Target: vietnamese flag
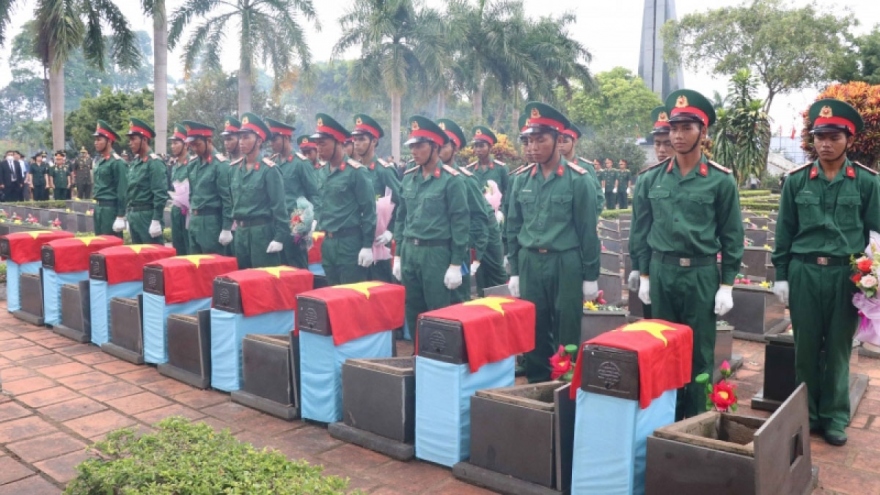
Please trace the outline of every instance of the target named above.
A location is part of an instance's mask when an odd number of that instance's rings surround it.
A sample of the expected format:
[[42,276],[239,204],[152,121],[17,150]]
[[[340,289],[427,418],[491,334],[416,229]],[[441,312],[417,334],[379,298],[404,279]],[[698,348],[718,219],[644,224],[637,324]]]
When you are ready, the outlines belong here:
[[321,251],[323,243],[325,236],[325,232],[313,232],[312,235],[313,244],[308,251],[308,264],[320,264],[322,261],[322,256]]
[[75,237],[55,240],[46,244],[54,251],[55,264],[53,269],[57,273],[65,273],[89,270],[90,258],[91,254],[112,246],[120,246],[124,243],[121,238],[110,235]]
[[573,400],[581,384],[581,375],[583,363],[583,350],[586,345],[596,345],[636,352],[639,366],[639,404],[642,409],[647,408],[653,400],[668,390],[680,388],[691,382],[693,342],[693,332],[689,326],[671,323],[664,320],[649,319],[637,321],[600,335],[582,344],[578,356],[570,390],[570,395]]
[[321,288],[302,293],[298,297],[323,301],[326,306],[334,345],[338,346],[346,342],[369,335],[398,328],[404,325],[405,290],[403,286],[381,282],[369,281]]
[[213,296],[213,279],[238,269],[236,258],[217,255],[189,255],[166,258],[146,264],[145,266],[161,267],[163,271],[165,304],[175,304]]
[[176,252],[174,248],[156,244],[139,244],[118,246],[102,249],[97,254],[104,256],[107,275],[107,284],[115,284],[143,280],[143,266],[154,261],[175,256]]
[[420,314],[419,319],[428,318],[459,322],[462,326],[470,371],[475,372],[485,364],[496,362],[518,354],[529,352],[535,348],[535,324],[536,312],[535,305],[528,301],[512,297],[490,296]]
[[50,231],[40,231],[18,232],[5,235],[2,239],[9,244],[9,259],[18,264],[23,264],[33,262],[41,261],[41,250],[43,245],[58,239],[73,238],[74,234],[65,231],[55,230]]
[[219,277],[234,281],[239,285],[244,315],[248,317],[276,311],[288,311],[296,309],[297,302],[296,298],[298,294],[313,290],[314,276],[309,270],[285,266],[273,267],[241,270],[228,273]]

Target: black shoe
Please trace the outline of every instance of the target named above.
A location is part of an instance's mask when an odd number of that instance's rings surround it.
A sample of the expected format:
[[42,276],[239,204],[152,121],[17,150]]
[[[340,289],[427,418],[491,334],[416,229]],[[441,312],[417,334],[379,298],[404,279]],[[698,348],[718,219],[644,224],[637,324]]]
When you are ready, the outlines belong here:
[[817,425],[811,425],[810,428],[810,434],[821,434],[823,431],[822,427]]
[[847,440],[847,435],[841,430],[828,429],[824,433],[824,438],[827,443],[833,446],[842,446],[846,444]]

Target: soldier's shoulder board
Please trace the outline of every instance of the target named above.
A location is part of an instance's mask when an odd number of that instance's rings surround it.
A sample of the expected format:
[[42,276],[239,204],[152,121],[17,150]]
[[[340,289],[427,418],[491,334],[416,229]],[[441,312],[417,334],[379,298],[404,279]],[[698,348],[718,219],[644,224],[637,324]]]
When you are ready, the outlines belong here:
[[150,156],[150,158],[157,160],[162,160],[161,156],[155,153],[151,153]]
[[307,160],[307,157],[301,153],[300,152],[296,152],[295,154],[299,159],[303,160]]
[[262,161],[268,166],[270,167],[274,167],[276,164],[274,161],[264,157]]
[[410,173],[414,172],[420,168],[417,166],[415,166],[411,168],[406,170],[404,173],[404,175],[410,174]]
[[567,162],[568,167],[575,171],[576,172],[582,175],[587,173],[587,170],[580,166],[570,162]]
[[230,165],[231,166],[238,165],[242,163],[244,159],[244,157],[241,157],[236,160],[231,162]]
[[114,158],[118,160],[122,160],[123,159],[119,154],[114,152],[113,155]]
[[193,163],[195,163],[200,158],[197,156],[191,156],[186,162],[186,164]]
[[382,166],[386,168],[389,168],[393,166],[389,163],[380,158],[377,158],[377,162]]
[[802,165],[794,168],[789,171],[789,175],[796,173],[811,167],[813,164],[813,162],[809,162],[807,163]]
[[359,162],[351,158],[350,157],[347,161],[348,164],[357,169],[363,167],[363,165]]
[[496,165],[505,166],[506,166],[506,163],[500,160],[494,159],[496,160],[493,160]]
[[459,176],[459,172],[454,168],[448,165],[443,164],[445,165],[442,165],[443,170],[444,170],[451,175],[455,176]]
[[732,172],[730,169],[723,166],[709,159],[708,163],[715,168],[725,173],[726,174],[731,174]]
[[472,172],[463,167],[461,168],[459,168],[458,171],[459,172],[464,175],[469,177],[473,177],[474,175]]
[[225,155],[220,153],[216,153],[214,156],[220,161],[228,161],[228,159]]
[[474,161],[465,166],[469,168],[475,167],[478,163],[478,161]]
[[859,167],[874,175],[878,175],[878,172],[860,163],[861,162],[854,161],[853,163]]
[[672,158],[667,158],[667,159],[657,163],[644,168],[640,171],[639,171],[637,175],[640,175],[664,165],[668,164]]
[[516,173],[516,175],[520,175],[532,169],[537,165],[536,163],[532,163],[532,164],[525,165],[519,169]]

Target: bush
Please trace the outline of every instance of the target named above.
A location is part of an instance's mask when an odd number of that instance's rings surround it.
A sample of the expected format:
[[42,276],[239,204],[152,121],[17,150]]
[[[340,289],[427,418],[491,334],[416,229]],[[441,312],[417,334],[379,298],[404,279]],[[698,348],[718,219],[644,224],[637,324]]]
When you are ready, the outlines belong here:
[[252,495],[328,495],[345,493],[348,481],[337,477],[321,475],[322,467],[310,465],[303,461],[293,462],[277,451],[258,451],[251,445],[238,441],[227,430],[217,434],[209,425],[189,423],[185,418],[172,417],[158,423],[155,432],[138,437],[132,429],[123,429],[110,433],[106,440],[97,443],[89,449],[99,457],[87,460],[77,466],[78,476],[68,484],[64,493],[68,495],[114,494],[143,495],[245,494]]
[[5,284],[7,281],[7,267],[6,263],[0,263],[0,284]]
[[616,209],[614,210],[603,210],[601,214],[600,213],[600,218],[609,220],[616,219],[622,214],[631,214],[633,210],[629,209]]
[[758,190],[740,190],[739,193],[740,198],[748,197],[765,196],[770,196],[772,191],[768,190],[756,189]]

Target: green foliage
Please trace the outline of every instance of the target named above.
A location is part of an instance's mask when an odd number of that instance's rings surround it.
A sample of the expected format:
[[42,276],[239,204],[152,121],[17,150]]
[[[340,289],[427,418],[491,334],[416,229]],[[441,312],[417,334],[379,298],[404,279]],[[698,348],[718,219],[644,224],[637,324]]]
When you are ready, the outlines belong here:
[[875,26],[870,33],[857,37],[853,40],[851,49],[844,54],[837,60],[831,73],[830,78],[844,83],[856,81],[866,82],[873,85],[880,85],[880,26]]
[[67,485],[64,494],[69,495],[88,495],[100,493],[124,493],[130,495],[190,495],[205,494],[290,495],[332,495],[345,493],[347,481],[333,476],[321,476],[321,466],[312,466],[304,461],[293,462],[277,451],[257,451],[252,445],[238,441],[226,430],[218,434],[207,424],[193,424],[180,417],[172,417],[157,423],[155,432],[139,436],[131,429],[118,430],[109,434],[106,440],[97,443],[89,449],[98,456],[77,466],[78,476]]
[[770,190],[762,189],[757,189],[753,190],[739,190],[739,198],[760,197],[768,197],[772,194]]
[[94,134],[97,118],[107,121],[121,137],[121,141],[115,143],[117,152],[126,149],[128,140],[125,134],[128,128],[129,118],[134,117],[149,122],[153,122],[153,92],[147,89],[133,92],[121,91],[113,91],[105,86],[96,97],[83,99],[80,103],[80,107],[67,115],[66,126],[67,141],[72,149],[78,149],[84,145],[91,153],[94,153]]
[[646,159],[645,153],[632,136],[628,136],[611,128],[607,128],[600,131],[591,138],[579,140],[577,154],[589,160],[611,158],[616,168],[619,160],[624,158],[628,163],[628,167],[631,172],[636,173],[645,165]]
[[631,214],[633,210],[629,209],[618,209],[616,210],[603,210],[600,215],[600,218],[604,219],[611,220],[619,218],[623,214]]
[[735,74],[730,83],[730,91],[727,99],[728,105],[716,111],[717,121],[712,131],[715,137],[712,153],[714,161],[731,168],[738,183],[742,183],[751,175],[760,177],[766,167],[765,157],[768,151],[770,129],[768,117],[763,108],[763,101],[755,98],[758,82],[747,69],[742,69]]

